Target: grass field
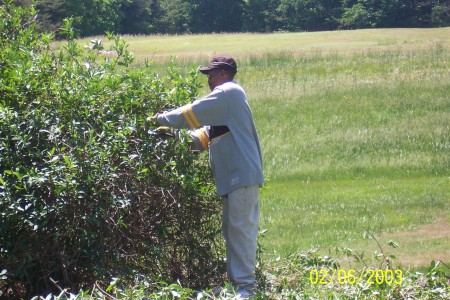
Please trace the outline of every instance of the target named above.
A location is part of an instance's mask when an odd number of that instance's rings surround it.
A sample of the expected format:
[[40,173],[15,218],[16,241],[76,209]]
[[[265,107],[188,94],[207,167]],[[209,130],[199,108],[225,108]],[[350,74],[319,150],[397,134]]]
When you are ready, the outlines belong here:
[[[176,68],[191,69],[208,62],[214,54],[229,53],[237,58],[239,69],[237,79],[247,91],[259,132],[263,149],[265,172],[270,180],[261,197],[261,228],[269,230],[261,241],[267,255],[280,255],[317,248],[323,253],[333,252],[336,246],[352,248],[369,254],[380,250],[375,241],[364,237],[367,230],[374,234],[385,249],[397,256],[398,264],[416,266],[428,265],[432,259],[439,259],[450,264],[450,28],[434,29],[386,29],[307,33],[199,35],[136,37],[126,37],[139,63],[151,61],[155,70],[162,70],[172,59]],[[398,241],[400,248],[391,250],[386,244],[391,240]]]
[[[445,220],[443,224],[448,224],[450,204],[449,172],[450,94],[449,51],[431,44],[428,49],[393,49],[360,53],[347,56],[328,54],[310,57],[279,58],[273,69],[250,65],[250,71],[242,76],[244,86],[249,86],[249,95],[255,94],[253,106],[263,145],[266,171],[271,180],[270,189],[263,194],[262,225],[269,229],[266,244],[268,248],[284,253],[300,248],[304,251],[317,246],[327,252],[331,246],[346,246],[368,252],[378,250],[375,242],[362,239],[366,229],[380,236],[382,242],[387,242],[382,233],[399,231],[403,232],[414,231],[424,224]],[[402,242],[397,253],[401,264],[425,264],[424,257],[430,258],[429,253],[435,253],[434,258],[448,262],[450,257],[450,233],[447,226],[441,229],[445,234],[426,240],[424,236],[412,242]],[[274,76],[250,76],[265,72]],[[403,255],[414,251],[416,255]]]
[[450,49],[450,28],[434,28],[432,29],[374,29],[347,31],[334,31],[290,33],[257,34],[251,33],[229,34],[163,36],[124,36],[130,45],[130,50],[134,52],[138,63],[148,60],[158,62],[172,58],[193,63],[207,63],[208,59],[216,54],[226,53],[240,58],[245,57],[257,57],[282,53],[292,54],[296,56],[330,54],[350,55],[356,53],[364,53],[368,51],[386,51],[392,49],[427,49],[431,45],[437,45]]

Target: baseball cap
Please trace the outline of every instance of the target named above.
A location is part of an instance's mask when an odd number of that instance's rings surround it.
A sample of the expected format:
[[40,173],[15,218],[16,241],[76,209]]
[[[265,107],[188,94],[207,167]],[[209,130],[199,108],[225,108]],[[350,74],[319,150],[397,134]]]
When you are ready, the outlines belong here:
[[200,67],[198,70],[204,74],[208,74],[211,70],[218,69],[225,69],[230,70],[234,73],[238,72],[237,71],[237,66],[235,61],[232,57],[226,56],[217,56],[210,62],[208,66],[204,67]]

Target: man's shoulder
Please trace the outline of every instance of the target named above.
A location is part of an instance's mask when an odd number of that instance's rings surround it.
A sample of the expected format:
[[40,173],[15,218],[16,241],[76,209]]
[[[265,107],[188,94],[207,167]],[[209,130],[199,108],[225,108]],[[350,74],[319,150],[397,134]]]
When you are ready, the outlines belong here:
[[228,92],[237,93],[235,92],[245,94],[244,90],[239,84],[234,81],[230,81],[225,83],[215,88],[227,93]]

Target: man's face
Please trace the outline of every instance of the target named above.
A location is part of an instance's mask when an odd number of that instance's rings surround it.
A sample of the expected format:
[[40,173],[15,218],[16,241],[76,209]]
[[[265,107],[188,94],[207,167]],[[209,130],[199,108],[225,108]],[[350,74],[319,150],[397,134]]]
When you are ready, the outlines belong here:
[[214,88],[228,81],[228,79],[227,75],[225,71],[220,69],[213,69],[207,74],[208,78],[208,84],[212,92],[213,89],[214,91]]

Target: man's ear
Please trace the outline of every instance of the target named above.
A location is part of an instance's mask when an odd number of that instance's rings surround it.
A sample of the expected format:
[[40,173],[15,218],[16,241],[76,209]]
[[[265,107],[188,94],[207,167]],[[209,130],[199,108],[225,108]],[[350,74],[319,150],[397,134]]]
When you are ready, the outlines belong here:
[[228,70],[222,69],[221,72],[221,76],[226,76],[228,80],[229,79],[233,79],[234,76],[233,73]]

